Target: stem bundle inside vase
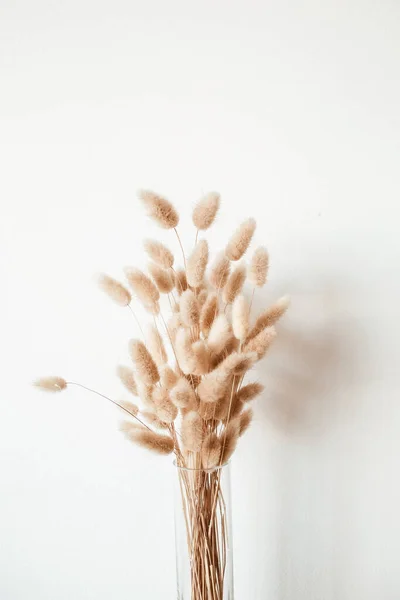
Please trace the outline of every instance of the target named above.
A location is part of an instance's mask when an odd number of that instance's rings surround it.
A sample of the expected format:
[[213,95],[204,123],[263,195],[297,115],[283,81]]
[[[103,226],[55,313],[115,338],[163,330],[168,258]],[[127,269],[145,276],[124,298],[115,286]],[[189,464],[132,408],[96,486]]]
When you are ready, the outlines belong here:
[[[255,291],[266,283],[269,263],[268,251],[262,246],[254,250],[248,267],[242,260],[252,241],[256,227],[254,219],[244,220],[228,240],[224,249],[211,258],[205,232],[214,222],[220,206],[220,196],[216,193],[206,194],[196,205],[192,213],[194,246],[187,254],[179,236],[179,214],[166,198],[149,191],[143,191],[138,194],[149,215],[160,227],[171,231],[171,244],[176,242],[180,253],[178,262],[168,246],[156,240],[145,240],[144,248],[149,258],[147,273],[134,267],[124,268],[126,284],[105,274],[99,278],[100,286],[116,304],[132,312],[141,336],[129,341],[130,366],[117,366],[117,376],[136,401],[118,401],[83,384],[60,377],[44,377],[35,383],[41,389],[56,392],[75,384],[117,405],[125,415],[120,428],[130,441],[162,456],[174,453],[178,472],[190,570],[191,600],[223,600],[227,559],[228,529],[225,498],[221,482],[221,467],[229,462],[240,438],[248,428],[253,418],[251,403],[264,389],[258,382],[245,380],[253,367],[265,356],[276,335],[275,324],[288,308],[288,299],[283,297],[252,320],[251,310]],[[135,302],[141,302],[149,315],[148,328],[142,327],[135,310]]]

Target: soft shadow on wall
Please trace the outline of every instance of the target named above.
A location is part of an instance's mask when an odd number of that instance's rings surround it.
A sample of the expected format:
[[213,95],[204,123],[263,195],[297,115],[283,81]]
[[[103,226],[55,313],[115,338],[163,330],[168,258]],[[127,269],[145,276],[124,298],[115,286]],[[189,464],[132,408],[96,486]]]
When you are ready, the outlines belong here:
[[[341,428],[346,421],[353,420],[359,399],[350,392],[360,375],[356,358],[363,336],[351,316],[338,280],[332,282],[325,278],[318,278],[318,285],[307,291],[289,281],[281,290],[291,290],[291,306],[287,314],[277,326],[278,336],[266,361],[264,373],[257,373],[266,387],[264,398],[257,404],[257,420],[262,422],[263,428],[274,435],[273,456],[266,456],[266,463],[273,473],[269,487],[260,490],[268,503],[274,495],[276,522],[273,539],[267,536],[263,538],[264,548],[260,550],[265,559],[265,578],[274,581],[274,591],[268,585],[269,593],[258,596],[267,600],[271,597],[281,600],[336,600],[345,598],[349,582],[348,572],[353,561],[351,540],[344,529],[347,520],[351,520],[354,504],[345,489],[346,483],[346,457]],[[266,306],[261,297],[254,305],[256,313]]]

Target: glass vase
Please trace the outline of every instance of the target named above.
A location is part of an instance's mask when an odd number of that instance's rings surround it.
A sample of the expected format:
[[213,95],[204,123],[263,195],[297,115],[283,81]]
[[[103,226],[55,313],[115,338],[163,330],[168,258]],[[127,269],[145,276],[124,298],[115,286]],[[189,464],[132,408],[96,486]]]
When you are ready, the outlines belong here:
[[201,468],[189,468],[181,466],[175,462],[175,525],[177,581],[177,600],[234,600],[231,519],[230,468],[228,464],[208,470]]

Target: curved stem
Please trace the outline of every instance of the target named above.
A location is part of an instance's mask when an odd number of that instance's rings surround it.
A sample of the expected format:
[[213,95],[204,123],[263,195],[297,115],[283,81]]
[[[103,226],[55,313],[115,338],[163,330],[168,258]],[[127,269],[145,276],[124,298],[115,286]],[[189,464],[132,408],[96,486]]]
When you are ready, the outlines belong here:
[[178,240],[182,253],[185,268],[186,270],[186,259],[182,243],[180,237],[176,228],[174,228],[174,230]]
[[101,393],[82,384],[75,382],[69,381],[68,380],[67,385],[75,385],[82,388],[103,398],[109,401],[123,410],[132,417],[136,419],[141,425],[145,427],[150,431],[152,431],[147,425],[140,420],[137,416],[132,413],[127,409],[117,402],[113,400],[107,396]]
[[143,330],[137,317],[130,304],[128,305],[127,305],[131,312],[142,334],[143,338],[145,338]]

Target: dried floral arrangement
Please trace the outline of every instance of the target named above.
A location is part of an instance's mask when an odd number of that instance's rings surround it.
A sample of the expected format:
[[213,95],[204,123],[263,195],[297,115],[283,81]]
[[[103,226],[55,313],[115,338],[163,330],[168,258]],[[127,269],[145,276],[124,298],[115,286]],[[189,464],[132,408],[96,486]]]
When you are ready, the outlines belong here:
[[[128,345],[133,367],[118,366],[117,375],[125,387],[140,402],[118,402],[80,384],[57,377],[41,378],[34,384],[45,391],[61,391],[72,385],[78,385],[107,399],[123,410],[126,417],[120,428],[130,441],[161,455],[174,454],[180,477],[191,569],[193,600],[223,599],[226,552],[224,525],[224,500],[220,486],[220,467],[229,461],[240,438],[250,426],[253,416],[251,403],[264,389],[257,381],[246,383],[245,378],[255,364],[265,356],[276,335],[275,325],[288,309],[288,297],[283,297],[251,321],[251,310],[255,290],[266,284],[269,262],[267,250],[263,247],[256,248],[247,268],[241,260],[250,246],[256,227],[254,219],[245,220],[231,236],[224,251],[218,254],[209,266],[209,248],[206,239],[199,237],[213,224],[220,206],[220,194],[210,193],[200,199],[194,208],[192,218],[196,230],[194,250],[186,257],[178,232],[179,214],[167,199],[150,191],[140,191],[139,196],[151,218],[161,227],[175,232],[181,249],[184,268],[176,266],[173,252],[159,241],[145,240],[144,248],[150,259],[148,274],[134,267],[125,268],[127,286],[105,274],[100,277],[99,286],[116,304],[131,310],[142,333],[142,339],[132,339]],[[151,323],[144,333],[132,307],[132,296],[142,303],[151,317]],[[161,295],[165,295],[171,311],[169,319],[165,320],[160,304]],[[242,291],[246,281],[250,283],[253,292],[249,303]]]

